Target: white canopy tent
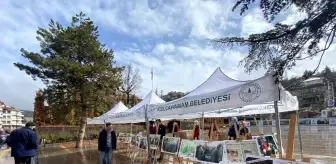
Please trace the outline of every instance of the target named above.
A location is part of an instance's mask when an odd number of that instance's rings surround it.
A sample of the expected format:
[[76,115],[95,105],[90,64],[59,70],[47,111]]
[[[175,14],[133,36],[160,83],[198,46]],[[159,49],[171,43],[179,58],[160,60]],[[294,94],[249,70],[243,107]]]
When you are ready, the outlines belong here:
[[[278,137],[281,136],[280,128],[279,109],[283,111],[289,111],[298,110],[298,105],[297,98],[292,96],[289,92],[285,91],[282,87],[274,83],[273,75],[269,74],[256,80],[244,81],[235,80],[225,75],[218,67],[213,74],[201,85],[187,95],[179,99],[172,101],[163,103],[144,105],[139,105],[139,107],[129,113],[122,113],[117,116],[111,116],[109,122],[120,123],[127,123],[131,122],[144,121],[145,118],[149,119],[160,118],[186,118],[199,117],[199,113],[208,114],[204,117],[225,117],[241,115],[275,113],[276,119]],[[274,106],[269,102],[274,102]],[[281,142],[280,138],[277,139]]]
[[143,99],[143,100],[125,112],[122,112],[109,117],[107,121],[109,122],[116,123],[132,123],[143,122],[145,121],[145,117],[143,115],[144,112],[146,107],[153,104],[160,104],[166,102],[159,97],[152,91],[150,91]]
[[102,115],[101,116],[90,119],[87,120],[87,124],[104,124],[104,120],[106,120],[109,116],[119,113],[127,111],[128,109],[121,101],[118,103],[112,108],[107,112]]
[[[268,114],[275,113],[274,105],[273,101],[280,99],[279,108],[279,112],[293,111],[298,110],[298,103],[297,98],[293,96],[282,88],[278,90],[271,75],[265,76],[253,81],[240,81],[232,79],[223,73],[220,68],[217,68],[209,78],[199,86],[187,95],[179,99],[169,102],[157,104],[152,103],[148,107],[148,119],[155,119],[159,118],[163,120],[174,119],[188,119],[204,117],[224,117],[239,116],[257,114]],[[118,116],[112,116],[109,121],[114,123],[143,122],[145,121],[144,112],[138,111],[138,113],[130,114],[121,114]],[[137,106],[145,107],[144,105],[139,103]]]

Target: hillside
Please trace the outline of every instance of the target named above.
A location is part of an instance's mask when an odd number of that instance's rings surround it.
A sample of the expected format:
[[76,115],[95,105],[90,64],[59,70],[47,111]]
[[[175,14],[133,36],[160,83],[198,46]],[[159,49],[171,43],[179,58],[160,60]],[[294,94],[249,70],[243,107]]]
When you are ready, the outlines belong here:
[[27,117],[33,117],[33,113],[35,112],[32,111],[23,110],[21,111],[24,116]]

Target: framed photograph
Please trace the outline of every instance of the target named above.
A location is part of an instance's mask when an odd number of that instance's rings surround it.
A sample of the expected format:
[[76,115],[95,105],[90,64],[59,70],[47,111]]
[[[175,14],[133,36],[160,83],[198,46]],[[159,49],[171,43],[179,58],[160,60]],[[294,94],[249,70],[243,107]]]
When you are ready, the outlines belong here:
[[138,148],[141,149],[146,150],[147,148],[147,137],[139,137],[138,140],[139,138]]
[[248,155],[246,159],[246,162],[253,164],[308,164],[310,163],[302,162],[290,161],[286,160],[282,160],[274,158],[264,157],[249,155]]
[[241,148],[243,155],[243,159],[244,159],[248,158],[246,157],[250,155],[257,156],[261,156],[261,153],[258,145],[256,140],[244,140],[239,144],[241,144]]
[[225,142],[227,155],[227,160],[230,161],[228,162],[232,164],[239,163],[244,163],[243,154],[242,148],[241,147],[241,143],[233,140],[234,141],[227,141]]
[[228,163],[227,160],[227,155],[225,151],[226,147],[225,148],[225,143],[222,141],[214,141],[210,142],[201,140],[196,140],[196,145],[195,160],[199,162],[212,164],[223,163]]
[[131,145],[136,145],[137,146],[139,142],[139,136],[135,135],[132,135],[131,140]]
[[164,136],[162,141],[161,152],[163,152],[171,154],[176,154],[178,153],[178,149],[180,144],[180,138],[176,137],[168,137]]
[[131,141],[131,137],[129,136],[126,136],[122,137],[118,137],[118,141],[122,143],[130,143]]
[[159,145],[160,141],[160,135],[155,134],[151,134],[150,137],[150,142],[149,146],[150,144],[150,149],[157,149]]
[[196,140],[188,140],[182,139],[181,142],[178,154],[180,156],[178,157],[187,158],[193,160],[195,156],[196,150]]
[[253,164],[273,164],[273,159],[271,158],[257,156],[247,155],[246,159],[245,160],[245,161],[250,163]]
[[256,140],[259,147],[260,153],[264,156],[271,156],[271,154],[278,154],[278,147],[273,136],[271,135],[265,135],[263,136],[253,136],[252,139]]

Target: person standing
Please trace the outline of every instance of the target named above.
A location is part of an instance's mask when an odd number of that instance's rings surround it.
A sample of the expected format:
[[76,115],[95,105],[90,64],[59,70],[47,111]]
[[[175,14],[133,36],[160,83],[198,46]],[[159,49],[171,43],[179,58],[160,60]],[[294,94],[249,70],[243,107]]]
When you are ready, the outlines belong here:
[[157,134],[157,128],[155,124],[154,125],[154,121],[150,121],[150,134]]
[[105,129],[100,132],[98,139],[98,148],[100,152],[100,158],[101,164],[112,164],[112,153],[115,149],[116,151],[117,144],[117,140],[115,131],[112,128],[112,124],[110,123],[106,123]]
[[162,123],[160,119],[157,119],[156,121],[158,128],[158,133],[160,136],[161,141],[164,135],[165,137],[166,132],[166,128]]
[[15,164],[31,164],[33,163],[32,159],[36,159],[34,158],[37,154],[38,145],[39,141],[37,135],[35,131],[35,124],[32,122],[27,122],[24,128],[17,129],[11,132],[7,142],[8,146],[11,147],[11,156],[14,157]]
[[200,133],[200,129],[198,120],[195,120],[194,124],[193,139],[194,140],[199,140]]
[[236,125],[237,130],[240,128],[239,125],[237,117],[232,117],[231,120],[231,126],[229,128],[228,134],[229,140],[236,140],[238,134],[237,133],[239,132],[236,132],[235,125]]

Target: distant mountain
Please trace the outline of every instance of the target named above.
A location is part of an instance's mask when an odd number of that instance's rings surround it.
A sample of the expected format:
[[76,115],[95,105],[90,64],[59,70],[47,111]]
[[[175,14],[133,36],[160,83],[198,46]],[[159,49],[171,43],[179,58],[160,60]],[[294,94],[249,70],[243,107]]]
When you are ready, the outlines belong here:
[[22,114],[26,117],[33,117],[34,112],[33,111],[21,110]]

